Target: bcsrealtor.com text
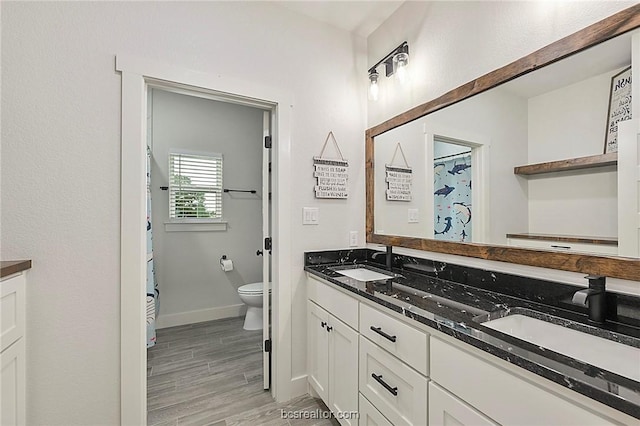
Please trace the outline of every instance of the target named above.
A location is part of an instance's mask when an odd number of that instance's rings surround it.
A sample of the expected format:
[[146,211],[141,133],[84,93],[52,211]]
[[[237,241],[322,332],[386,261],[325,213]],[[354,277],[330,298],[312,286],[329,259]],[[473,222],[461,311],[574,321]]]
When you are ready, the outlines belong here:
[[281,409],[281,419],[330,419],[331,417],[335,417],[339,419],[359,419],[359,413],[354,411],[350,411],[333,413],[331,411],[318,409],[314,410],[286,411],[288,410]]

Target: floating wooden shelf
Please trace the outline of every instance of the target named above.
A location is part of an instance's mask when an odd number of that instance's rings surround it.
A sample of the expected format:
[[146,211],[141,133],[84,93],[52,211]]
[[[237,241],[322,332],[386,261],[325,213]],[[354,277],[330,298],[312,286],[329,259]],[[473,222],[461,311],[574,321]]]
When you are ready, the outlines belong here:
[[614,237],[603,237],[581,236],[574,236],[554,234],[517,233],[511,233],[506,235],[507,238],[513,238],[537,240],[552,241],[560,242],[581,243],[608,245],[618,246],[618,239]]
[[610,153],[604,154],[575,158],[549,162],[540,163],[529,165],[514,167],[514,174],[521,175],[531,175],[556,172],[602,167],[614,165],[617,165],[617,153]]

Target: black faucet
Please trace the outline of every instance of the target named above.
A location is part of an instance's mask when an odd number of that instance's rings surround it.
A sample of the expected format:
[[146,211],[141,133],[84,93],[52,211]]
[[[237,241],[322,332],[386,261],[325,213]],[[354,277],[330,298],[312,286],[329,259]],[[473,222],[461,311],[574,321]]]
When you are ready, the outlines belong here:
[[[390,245],[386,247],[386,259],[385,257],[386,263],[386,269],[390,270],[391,272],[392,266],[393,255],[392,252],[392,246]],[[383,253],[377,252],[372,254],[372,259],[374,259]]]
[[386,267],[390,272],[392,269],[392,262],[393,258],[392,247],[393,246],[389,245],[387,246],[386,247]]
[[584,278],[589,279],[589,288],[578,291],[573,295],[572,302],[584,306],[588,306],[588,317],[590,321],[601,324],[605,322],[607,308],[606,303],[605,276],[598,276],[590,275]]

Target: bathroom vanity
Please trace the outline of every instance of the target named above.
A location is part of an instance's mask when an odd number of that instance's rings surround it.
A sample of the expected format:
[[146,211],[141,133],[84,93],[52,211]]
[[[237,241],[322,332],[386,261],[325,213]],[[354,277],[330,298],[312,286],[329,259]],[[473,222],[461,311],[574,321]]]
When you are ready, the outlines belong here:
[[25,364],[26,360],[25,347],[26,305],[26,273],[31,267],[31,260],[22,260],[18,261],[0,261],[0,344],[1,348],[0,357],[1,368],[0,373],[0,425],[26,424],[26,375]]
[[[311,389],[323,399],[342,424],[414,425],[463,424],[560,424],[567,425],[638,424],[640,420],[640,297],[607,294],[607,320],[603,325],[589,322],[587,309],[574,303],[573,298],[581,287],[393,254],[391,270],[386,269],[386,253],[367,249],[306,252],[305,265],[308,281],[308,379]],[[348,415],[359,411],[359,420]]]

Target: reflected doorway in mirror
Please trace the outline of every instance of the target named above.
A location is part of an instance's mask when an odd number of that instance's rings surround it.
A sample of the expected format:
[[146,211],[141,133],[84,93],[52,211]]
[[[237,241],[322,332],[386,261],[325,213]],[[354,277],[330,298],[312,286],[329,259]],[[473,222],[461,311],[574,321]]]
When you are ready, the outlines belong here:
[[472,241],[472,162],[471,147],[439,139],[434,139],[434,162],[433,166],[434,188],[434,239],[441,240],[463,242]]

